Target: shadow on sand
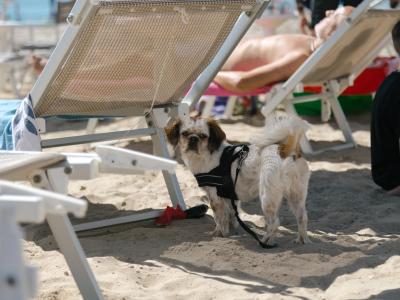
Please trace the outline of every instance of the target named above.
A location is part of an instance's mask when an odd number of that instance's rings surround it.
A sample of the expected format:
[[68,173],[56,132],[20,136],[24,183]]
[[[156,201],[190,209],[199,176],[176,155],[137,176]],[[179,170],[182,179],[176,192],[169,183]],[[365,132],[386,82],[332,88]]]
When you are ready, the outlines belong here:
[[[254,240],[242,231],[237,235],[226,238],[212,237],[210,233],[215,225],[210,215],[202,219],[177,221],[165,228],[158,228],[150,221],[118,226],[79,234],[84,249],[88,257],[113,256],[124,262],[147,265],[154,260],[191,274],[244,287],[248,292],[256,295],[266,293],[279,293],[283,295],[292,295],[290,289],[296,286],[325,290],[339,277],[344,274],[352,273],[363,268],[374,268],[382,264],[390,257],[398,254],[400,247],[400,226],[398,198],[389,197],[377,189],[371,181],[369,169],[352,169],[344,172],[316,171],[312,173],[307,207],[309,214],[309,230],[313,243],[300,246],[292,244],[296,231],[295,220],[285,205],[280,212],[281,224],[285,229],[277,239],[280,247],[269,250],[261,249]],[[45,225],[28,227],[28,236],[46,251],[58,249]],[[131,213],[131,211],[120,211],[111,204],[90,204],[88,220],[101,216],[118,216]],[[260,214],[259,205],[256,200],[243,206],[245,212]],[[367,299],[390,299],[394,295],[398,295],[399,290],[392,290]],[[224,268],[214,269],[213,263],[217,258],[224,262]],[[359,231],[367,228],[375,232],[372,237],[368,232]],[[149,251],[137,251],[138,247]]]

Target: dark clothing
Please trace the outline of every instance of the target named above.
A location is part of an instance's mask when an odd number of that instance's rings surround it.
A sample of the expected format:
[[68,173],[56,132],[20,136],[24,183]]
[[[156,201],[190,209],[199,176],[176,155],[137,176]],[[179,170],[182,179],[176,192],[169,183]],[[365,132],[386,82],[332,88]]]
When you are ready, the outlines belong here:
[[345,6],[351,6],[355,7],[359,5],[363,0],[346,0],[342,1],[338,0],[312,0],[311,3],[311,9],[312,13],[311,20],[311,27],[314,28],[316,24],[318,24],[321,20],[325,18],[326,14],[324,13],[328,10],[334,10],[338,7],[340,2]]
[[376,94],[373,105],[371,123],[371,162],[372,176],[375,183],[386,190],[390,190],[400,185],[400,96],[400,72],[394,72],[386,78],[379,88]]
[[296,0],[296,3],[298,10],[302,12],[304,7],[308,7],[306,8],[311,9],[311,4],[312,0]]

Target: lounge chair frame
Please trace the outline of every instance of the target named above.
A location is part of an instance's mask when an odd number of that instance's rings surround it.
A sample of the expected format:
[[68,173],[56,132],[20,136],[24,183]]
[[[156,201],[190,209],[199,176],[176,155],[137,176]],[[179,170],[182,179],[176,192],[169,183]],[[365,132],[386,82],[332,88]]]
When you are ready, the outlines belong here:
[[[157,210],[120,218],[84,223],[73,226],[66,213],[73,213],[79,217],[83,217],[86,211],[87,203],[64,196],[68,190],[68,183],[70,179],[91,179],[97,177],[99,173],[124,173],[129,174],[140,173],[146,170],[162,170],[168,173],[173,173],[176,167],[177,162],[134,151],[127,150],[109,146],[100,146],[96,148],[96,153],[75,153],[55,154],[15,151],[0,151],[0,156],[9,159],[21,162],[24,158],[28,158],[25,164],[20,162],[17,170],[10,169],[0,170],[0,179],[28,180],[34,188],[19,186],[7,183],[0,184],[0,194],[23,195],[21,196],[32,195],[43,198],[46,203],[46,218],[59,247],[64,256],[84,299],[103,299],[99,288],[75,232],[95,228],[135,221],[144,217],[153,218],[160,214]],[[39,163],[38,167],[32,167],[32,163]],[[52,193],[47,191],[53,191],[58,193]]]
[[[68,217],[66,213],[72,213],[77,216],[82,217],[86,213],[87,204],[83,201],[74,199],[63,195],[59,193],[54,193],[41,189],[28,187],[10,183],[5,181],[0,181],[0,205],[6,205],[5,215],[2,218],[3,225],[8,224],[9,228],[19,231],[15,227],[15,222],[39,222],[43,221],[45,217],[60,249],[64,256],[74,278],[84,299],[103,299],[100,289],[87,261],[83,250],[75,233]],[[30,175],[35,186],[49,190],[53,190],[57,191],[57,186],[52,186],[50,182],[51,177],[57,176],[59,181],[65,181],[65,167],[56,166],[53,168],[49,167],[46,171],[39,169]],[[25,283],[20,291],[14,290],[15,294],[21,292],[28,296],[32,296],[35,290],[34,280],[35,276],[31,269],[27,269],[29,278],[24,278],[21,284]],[[6,240],[10,242],[9,246],[14,248],[15,256],[11,255],[5,256],[9,260],[14,260],[11,262],[22,267],[22,259],[18,255],[18,243],[11,243],[13,234]],[[23,269],[14,269],[18,271],[15,275],[19,277],[23,276]],[[8,228],[2,226],[2,231]],[[19,237],[14,235],[14,239]]]
[[16,196],[13,192],[4,196],[4,184],[0,180],[0,188],[3,192],[0,195],[0,239],[7,242],[2,243],[0,262],[0,276],[2,279],[2,289],[0,289],[0,298],[12,300],[34,298],[37,288],[36,282],[37,278],[36,273],[36,268],[25,265],[22,253],[22,242],[23,234],[21,229],[19,223],[37,223],[45,221],[45,204],[42,198],[33,195],[25,196]]
[[[96,154],[67,154],[67,162],[38,169],[29,175],[29,179],[34,187],[55,191],[59,193],[67,193],[68,179],[89,179],[94,177],[100,172],[112,172],[129,174],[136,173],[140,170],[162,170],[173,206],[179,205],[183,209],[187,209],[174,170],[176,163],[166,160],[169,156],[166,140],[163,128],[171,118],[178,116],[182,118],[188,117],[189,109],[188,103],[195,102],[206,88],[213,77],[240,40],[257,16],[261,14],[268,4],[270,0],[260,0],[250,7],[243,7],[242,12],[235,25],[212,62],[212,67],[207,68],[198,78],[189,93],[185,101],[178,101],[165,105],[143,108],[131,108],[127,114],[124,110],[112,112],[109,116],[145,116],[148,128],[97,134],[93,134],[57,139],[42,140],[42,148],[54,147],[144,136],[151,136],[154,147],[154,153],[161,157],[155,157],[140,153],[112,147],[99,147]],[[48,214],[47,219],[58,243],[64,254],[82,294],[85,299],[103,299],[100,290],[86,260],[84,253],[74,232],[158,217],[162,211],[153,211],[144,213],[76,225],[74,229],[66,215]],[[35,111],[52,82],[58,75],[59,70],[70,54],[71,49],[84,23],[90,19],[99,1],[77,0],[68,18],[69,25],[32,90],[30,94]],[[45,119],[38,119],[41,134],[45,132]],[[137,5],[151,5],[150,2],[137,0]],[[17,155],[17,152],[9,152],[10,155]],[[207,0],[203,3],[219,2]],[[182,5],[187,2],[178,0]]]
[[[156,106],[150,110],[139,108],[133,108],[123,114],[125,116],[145,116],[148,127],[139,129],[68,137],[57,139],[48,139],[42,140],[42,147],[45,148],[96,142],[146,136],[151,136],[154,148],[154,154],[162,157],[169,158],[167,143],[163,129],[169,120],[176,117],[184,118],[188,117],[190,103],[195,103],[212,80],[214,76],[256,18],[262,13],[269,3],[269,0],[260,0],[250,9],[244,9],[232,30],[212,61],[196,80],[189,92],[182,102],[177,101],[168,105]],[[68,56],[71,48],[82,26],[94,11],[97,1],[77,0],[68,18],[69,25],[60,41],[57,45],[48,63],[37,81],[30,94],[35,109],[54,78],[58,75],[58,70]],[[186,205],[175,173],[163,171],[164,179],[173,205],[186,209]],[[113,220],[103,220],[87,226],[78,226],[76,230],[86,230],[157,217],[161,211],[145,213],[139,216],[113,218]],[[45,132],[45,121],[39,120],[41,132]],[[118,116],[121,112],[116,111],[112,115]]]

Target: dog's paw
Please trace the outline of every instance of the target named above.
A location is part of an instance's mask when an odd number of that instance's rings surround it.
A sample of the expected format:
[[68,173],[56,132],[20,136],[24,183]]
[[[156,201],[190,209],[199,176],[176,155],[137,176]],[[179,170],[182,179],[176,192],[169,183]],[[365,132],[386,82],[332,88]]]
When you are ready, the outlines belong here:
[[217,228],[212,232],[212,236],[217,237],[223,237],[223,234],[221,230]]
[[309,244],[313,242],[307,237],[303,238],[301,237],[296,238],[293,242],[295,244],[300,245],[305,244]]
[[261,242],[269,246],[273,246],[272,247],[276,245],[275,241],[274,243],[274,239],[273,237],[269,235],[265,235],[261,240]]
[[217,228],[213,231],[212,235],[216,237],[228,237],[230,235],[229,231],[225,231],[220,229],[221,228]]
[[240,225],[238,221],[236,219],[232,221],[231,225],[234,230],[238,231]]

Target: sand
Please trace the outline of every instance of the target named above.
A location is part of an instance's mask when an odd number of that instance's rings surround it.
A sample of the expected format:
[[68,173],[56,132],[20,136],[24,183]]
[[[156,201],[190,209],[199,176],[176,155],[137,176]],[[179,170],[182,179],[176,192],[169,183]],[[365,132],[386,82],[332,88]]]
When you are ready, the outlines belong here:
[[[211,210],[203,219],[174,221],[169,227],[157,228],[152,220],[78,234],[92,268],[106,299],[391,299],[400,299],[400,211],[399,198],[388,196],[375,186],[370,177],[369,116],[365,115],[349,117],[359,148],[334,153],[326,153],[309,159],[312,172],[307,203],[309,218],[309,234],[313,243],[299,246],[292,243],[296,235],[295,220],[285,204],[280,213],[281,221],[280,233],[277,239],[280,247],[269,250],[261,249],[255,241],[242,230],[236,235],[225,238],[211,236],[214,225]],[[87,219],[92,220],[108,216],[120,215],[148,208],[164,208],[170,203],[161,173],[150,172],[144,175],[105,175],[90,181],[71,182],[70,187],[71,194],[77,197],[86,197],[90,205]],[[43,225],[28,225],[24,245],[25,260],[39,268],[39,287],[37,299],[80,299],[80,294],[68,268],[47,226]],[[184,166],[180,165],[177,174],[186,201],[189,206],[200,204],[203,193],[196,185],[194,178]],[[247,142],[260,128],[241,121],[222,125],[230,141]],[[333,124],[316,124],[309,133],[317,145],[327,145],[340,140],[340,134]],[[265,228],[258,201],[243,204],[242,217],[261,234]],[[62,135],[82,130],[83,123],[57,123],[53,129],[69,129],[48,135]],[[144,139],[119,144],[124,147],[151,152],[151,141]],[[105,131],[111,128],[131,126],[135,121],[120,120],[116,122],[103,122],[99,129]],[[74,146],[63,150],[81,151],[83,146]]]
[[[295,220],[285,204],[280,213],[281,221],[280,233],[277,239],[280,247],[265,251],[242,230],[228,238],[212,237],[214,226],[211,210],[203,219],[174,221],[169,227],[157,228],[152,220],[79,234],[81,244],[106,299],[311,299],[400,299],[400,198],[388,196],[375,186],[370,175],[369,113],[348,118],[359,148],[333,153],[326,153],[310,159],[311,178],[307,204],[309,215],[309,234],[313,243],[299,246],[292,243],[296,235]],[[93,180],[71,182],[70,191],[73,196],[84,197],[89,200],[88,220],[127,214],[149,208],[165,208],[170,202],[161,173],[150,172],[144,175],[104,175]],[[24,253],[27,262],[38,268],[38,293],[36,299],[81,299],[80,293],[66,264],[46,224],[27,226]],[[180,164],[176,173],[186,201],[189,207],[200,204],[203,194],[189,171]],[[247,122],[240,121],[222,125],[230,141],[247,143],[259,129],[260,120]],[[317,121],[308,135],[319,145],[328,145],[341,140],[341,134],[332,123],[323,125]],[[242,217],[261,234],[264,230],[264,222],[258,201],[243,204]],[[54,122],[46,135],[50,137],[81,133],[85,124],[77,122]],[[103,121],[97,130],[106,131],[134,127],[136,120]],[[120,142],[119,146],[151,153],[151,143],[147,138],[131,142]],[[85,146],[74,146],[50,151],[85,151]],[[291,33],[298,23],[294,20],[282,30]],[[14,98],[1,92],[1,98]],[[28,92],[31,86],[26,86],[21,94]],[[41,35],[47,42],[49,37],[47,33]]]

